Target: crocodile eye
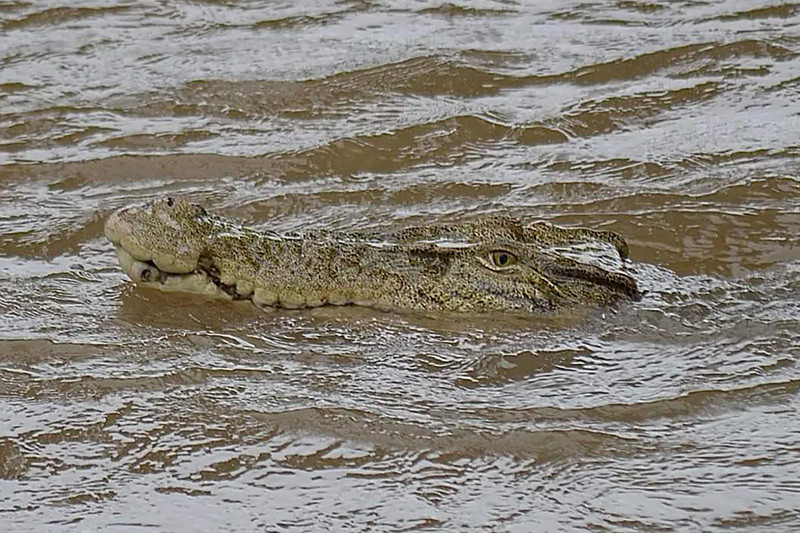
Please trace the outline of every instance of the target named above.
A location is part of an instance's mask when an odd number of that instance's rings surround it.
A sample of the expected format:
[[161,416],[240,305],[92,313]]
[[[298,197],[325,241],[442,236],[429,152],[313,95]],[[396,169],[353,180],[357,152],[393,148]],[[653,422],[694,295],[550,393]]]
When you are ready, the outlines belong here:
[[168,197],[167,200],[167,204],[170,208],[171,207],[174,205],[174,200],[172,197]]
[[502,250],[496,250],[491,253],[491,258],[493,265],[499,268],[504,268],[512,265],[516,263],[517,259],[514,255],[509,252]]

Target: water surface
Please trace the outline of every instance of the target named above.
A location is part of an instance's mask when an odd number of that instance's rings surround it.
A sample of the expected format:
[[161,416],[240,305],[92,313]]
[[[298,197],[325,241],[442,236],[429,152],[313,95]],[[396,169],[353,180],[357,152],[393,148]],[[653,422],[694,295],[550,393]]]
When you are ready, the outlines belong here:
[[[309,2],[0,1],[0,413],[0,529],[7,531],[401,531],[793,531],[800,528],[800,429],[800,4],[763,1]],[[270,230],[397,228],[500,213],[618,231],[630,242],[635,274],[646,294],[642,302],[555,318],[419,316],[350,308],[263,312],[249,306],[137,289],[121,274],[101,226],[115,208],[170,194],[187,196],[213,210]]]

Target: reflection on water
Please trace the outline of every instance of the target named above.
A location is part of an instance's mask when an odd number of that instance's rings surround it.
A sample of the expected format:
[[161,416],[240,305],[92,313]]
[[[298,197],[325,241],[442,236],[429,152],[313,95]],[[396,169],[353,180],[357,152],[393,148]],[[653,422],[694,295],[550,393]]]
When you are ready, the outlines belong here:
[[[0,524],[8,531],[131,529],[332,530],[643,531],[794,530],[800,527],[800,439],[796,414],[800,405],[800,186],[798,6],[742,1],[488,3],[274,2],[46,2],[0,2],[0,411]],[[490,212],[618,231],[627,237],[644,300],[633,304],[555,317],[408,315],[349,308],[262,312],[248,305],[137,290],[122,275],[101,229],[107,214],[125,204],[177,193],[266,230],[398,228],[413,224],[465,220]]]

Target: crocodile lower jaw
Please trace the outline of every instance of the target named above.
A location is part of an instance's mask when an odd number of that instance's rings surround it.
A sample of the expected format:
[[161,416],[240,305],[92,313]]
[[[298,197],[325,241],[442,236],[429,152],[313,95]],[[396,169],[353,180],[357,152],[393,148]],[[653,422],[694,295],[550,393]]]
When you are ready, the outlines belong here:
[[152,288],[168,292],[186,292],[219,299],[230,300],[234,298],[223,290],[204,272],[196,271],[185,274],[170,273],[160,269],[151,261],[141,261],[137,259],[121,246],[117,244],[116,252],[120,265],[125,274],[138,285]]
[[289,309],[311,308],[326,305],[355,305],[384,307],[372,301],[363,300],[353,301],[343,295],[334,295],[320,300],[297,299],[258,288],[246,296],[236,294],[232,287],[221,284],[219,280],[198,266],[195,270],[189,273],[172,273],[158,268],[153,261],[144,261],[137,259],[121,245],[116,245],[116,253],[123,272],[138,285],[167,292],[178,292],[195,294],[222,300],[249,300],[259,307],[277,307]]

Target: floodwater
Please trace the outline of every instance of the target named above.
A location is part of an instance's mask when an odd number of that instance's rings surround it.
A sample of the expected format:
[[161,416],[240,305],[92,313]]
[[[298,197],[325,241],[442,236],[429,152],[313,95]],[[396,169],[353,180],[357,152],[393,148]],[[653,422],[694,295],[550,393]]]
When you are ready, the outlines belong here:
[[[798,531],[800,521],[800,4],[777,0],[649,1],[251,1],[0,0],[0,531]],[[421,316],[350,307],[264,312],[242,302],[226,303],[135,288],[123,275],[102,232],[103,220],[117,207],[167,195],[185,195],[207,207],[266,230],[400,228],[413,224],[462,220],[495,213],[619,231],[631,244],[634,273],[646,294],[643,301],[556,318]]]

